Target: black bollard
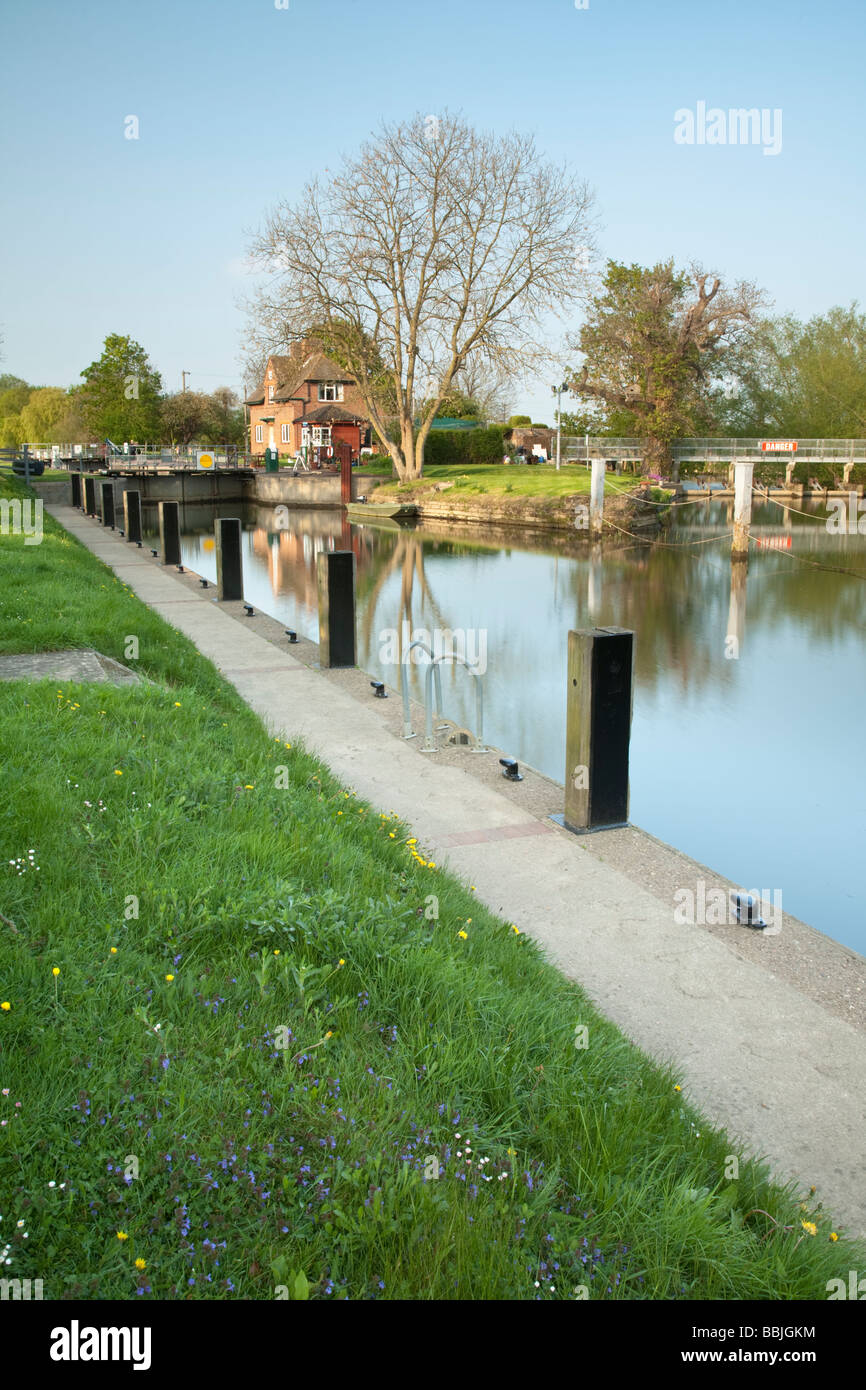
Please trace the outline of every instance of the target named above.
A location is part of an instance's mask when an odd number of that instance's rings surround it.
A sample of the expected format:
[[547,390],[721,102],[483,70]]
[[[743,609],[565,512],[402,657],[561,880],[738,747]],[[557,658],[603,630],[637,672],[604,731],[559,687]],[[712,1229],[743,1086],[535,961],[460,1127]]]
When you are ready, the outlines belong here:
[[103,525],[108,528],[113,530],[115,526],[115,509],[114,486],[113,482],[107,481],[103,481],[101,485],[102,503],[102,517]]
[[332,668],[354,667],[356,662],[355,597],[355,557],[352,551],[320,552],[317,558],[320,660],[322,666]]
[[179,521],[179,503],[172,501],[158,502],[160,546],[162,554],[162,564],[167,565],[178,565],[181,561],[180,526]]
[[242,552],[241,547],[242,530],[240,518],[218,518],[215,525],[218,601],[237,601],[243,598]]
[[85,477],[84,482],[84,511],[87,516],[92,517],[96,515],[96,503],[95,480],[93,477]]
[[632,710],[633,632],[618,627],[569,632],[566,749],[565,810],[562,822],[569,830],[584,833],[627,825],[628,821],[629,787],[629,746]]
[[81,508],[82,504],[82,477],[80,473],[70,473],[71,485],[71,505],[75,508]]
[[141,495],[139,490],[128,489],[123,492],[123,500],[124,527],[128,542],[140,543],[142,539]]

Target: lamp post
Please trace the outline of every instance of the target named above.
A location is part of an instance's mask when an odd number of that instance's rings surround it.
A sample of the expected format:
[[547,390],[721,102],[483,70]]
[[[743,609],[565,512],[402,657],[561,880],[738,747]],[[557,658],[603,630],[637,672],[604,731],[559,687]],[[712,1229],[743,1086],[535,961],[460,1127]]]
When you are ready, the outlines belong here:
[[563,383],[552,388],[552,392],[556,395],[557,401],[557,406],[556,417],[557,421],[556,442],[556,470],[560,471],[561,457],[561,393],[568,390],[568,383]]

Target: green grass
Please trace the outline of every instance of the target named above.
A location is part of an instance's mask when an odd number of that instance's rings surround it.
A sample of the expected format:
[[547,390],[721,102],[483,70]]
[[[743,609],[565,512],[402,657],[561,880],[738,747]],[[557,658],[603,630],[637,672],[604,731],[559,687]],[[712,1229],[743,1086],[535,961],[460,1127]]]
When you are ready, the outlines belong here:
[[3,651],[91,645],[123,662],[131,635],[138,638],[142,688],[0,683],[0,741],[5,777],[0,830],[0,1002],[0,1120],[2,1242],[11,1244],[4,1277],[43,1278],[45,1298],[273,1298],[285,1288],[293,1298],[570,1299],[581,1286],[595,1299],[818,1298],[862,1258],[820,1211],[800,1209],[792,1192],[768,1185],[759,1165],[743,1161],[731,1179],[734,1145],[686,1104],[672,1074],[646,1060],[535,947],[434,864],[392,814],[367,806],[302,749],[275,741],[190,642],[144,607],[106,568],[47,518],[42,546],[0,536],[0,628]]
[[[402,484],[393,482],[377,489],[377,498],[410,494],[421,495],[443,481],[452,481],[454,485],[446,494],[458,497],[504,496],[552,499],[589,494],[591,473],[581,465],[564,465],[558,472],[554,465],[497,465],[425,465],[423,477],[415,483]],[[605,482],[606,491],[613,494],[633,491],[639,484],[638,478],[608,475]]]

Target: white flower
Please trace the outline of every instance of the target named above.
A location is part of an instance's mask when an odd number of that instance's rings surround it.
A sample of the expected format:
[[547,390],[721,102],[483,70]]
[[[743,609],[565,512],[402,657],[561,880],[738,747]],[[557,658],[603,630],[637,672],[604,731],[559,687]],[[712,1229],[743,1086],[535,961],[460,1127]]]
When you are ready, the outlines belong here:
[[56,1186],[56,1182],[53,1180],[48,1183],[49,1188],[53,1188]]

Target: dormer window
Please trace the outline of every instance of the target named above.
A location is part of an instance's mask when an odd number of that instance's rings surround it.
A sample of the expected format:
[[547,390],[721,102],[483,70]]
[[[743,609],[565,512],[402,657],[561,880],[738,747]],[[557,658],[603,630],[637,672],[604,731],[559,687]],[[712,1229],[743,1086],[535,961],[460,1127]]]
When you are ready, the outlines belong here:
[[268,369],[268,380],[272,380],[274,374],[272,369]]
[[343,388],[342,384],[334,382],[320,382],[318,386],[318,400],[321,402],[334,402],[343,400]]
[[274,400],[275,387],[271,384],[268,389],[268,397],[269,403],[272,403]]

